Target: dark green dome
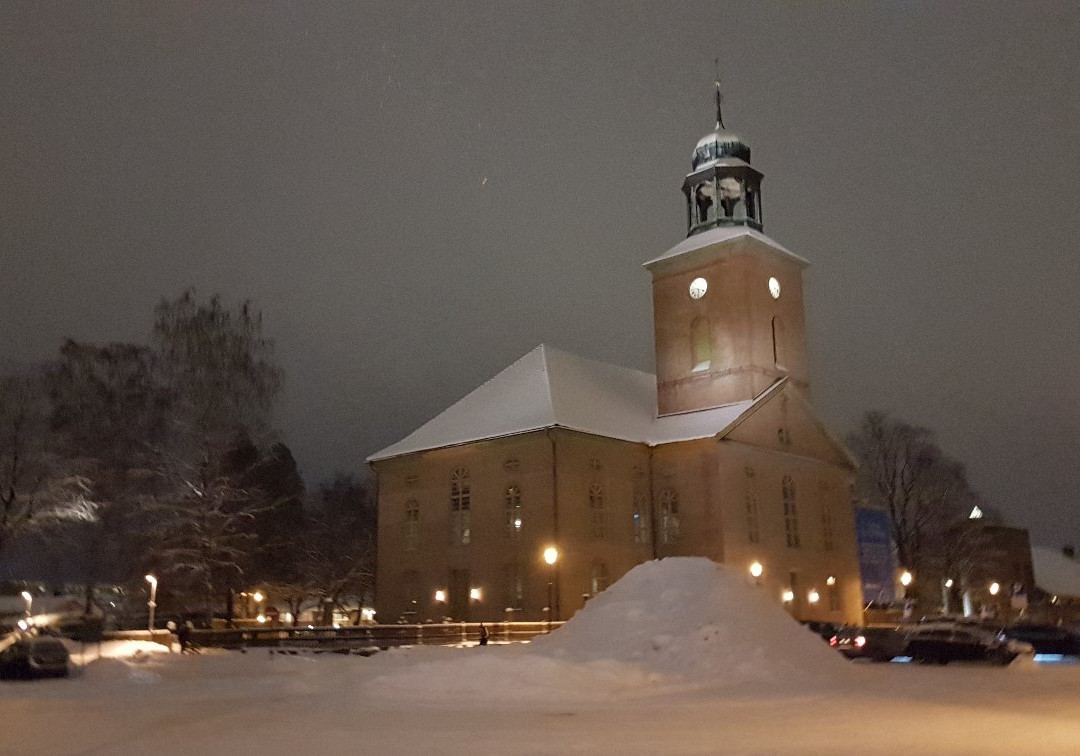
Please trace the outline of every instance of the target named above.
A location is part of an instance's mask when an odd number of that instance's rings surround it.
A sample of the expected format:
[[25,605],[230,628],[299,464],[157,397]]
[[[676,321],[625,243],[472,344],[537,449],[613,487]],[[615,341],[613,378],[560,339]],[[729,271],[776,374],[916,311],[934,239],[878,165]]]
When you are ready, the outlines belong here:
[[713,161],[727,157],[737,158],[749,163],[751,154],[750,149],[738,136],[724,129],[720,128],[703,137],[696,145],[692,158],[692,165],[693,169]]

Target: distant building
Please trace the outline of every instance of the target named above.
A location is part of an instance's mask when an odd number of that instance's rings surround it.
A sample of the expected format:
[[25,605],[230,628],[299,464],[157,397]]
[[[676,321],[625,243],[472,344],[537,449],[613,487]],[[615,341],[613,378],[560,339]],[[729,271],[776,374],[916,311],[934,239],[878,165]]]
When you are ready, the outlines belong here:
[[[825,429],[809,402],[802,272],[808,263],[762,233],[761,173],[752,168],[746,143],[719,125],[696,146],[683,188],[687,204],[688,238],[644,265],[652,277],[657,372],[655,376],[539,346],[410,435],[369,458],[379,478],[377,619],[381,622],[439,620],[564,619],[638,563],[654,558],[679,555],[705,556],[739,569],[798,618],[859,622],[862,600],[850,489],[855,465],[847,449]],[[553,566],[541,559],[549,546],[559,550]]]

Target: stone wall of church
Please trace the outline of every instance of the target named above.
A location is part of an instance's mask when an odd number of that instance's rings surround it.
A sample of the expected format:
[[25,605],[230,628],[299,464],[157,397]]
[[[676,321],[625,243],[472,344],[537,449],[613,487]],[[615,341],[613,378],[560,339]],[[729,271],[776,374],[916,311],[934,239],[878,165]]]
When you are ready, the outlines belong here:
[[792,594],[785,607],[799,619],[861,624],[861,591],[856,549],[853,504],[850,491],[852,471],[847,467],[797,455],[733,441],[720,441],[716,450],[723,491],[720,501],[725,528],[724,547],[728,564],[749,574],[750,565],[757,561],[763,568],[763,575],[752,582],[780,601],[787,590]]
[[[379,544],[376,602],[378,622],[439,620],[444,617],[470,621],[539,620],[546,618],[548,578],[553,579],[558,614],[565,619],[584,604],[585,599],[621,577],[629,568],[652,557],[648,493],[648,447],[638,444],[560,429],[553,429],[419,453],[374,463],[379,482]],[[468,536],[465,544],[460,513],[455,513],[454,485],[459,485],[468,484]],[[554,570],[542,561],[542,552],[554,544],[562,553]],[[645,521],[634,525],[635,500]],[[520,510],[510,503],[513,488],[520,498]],[[445,602],[435,602],[435,591],[445,592]],[[479,590],[479,599],[469,598],[472,588]]]

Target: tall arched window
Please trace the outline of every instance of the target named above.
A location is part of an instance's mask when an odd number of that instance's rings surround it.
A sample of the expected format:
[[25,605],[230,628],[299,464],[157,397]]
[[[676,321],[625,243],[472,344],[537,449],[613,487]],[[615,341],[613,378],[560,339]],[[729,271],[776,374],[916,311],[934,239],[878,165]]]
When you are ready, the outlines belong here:
[[744,470],[746,487],[745,496],[745,512],[747,536],[749,543],[755,544],[760,542],[760,531],[758,505],[756,492],[755,475],[753,468],[747,466]]
[[799,525],[795,497],[795,486],[791,476],[785,476],[782,481],[782,493],[785,527],[786,543],[789,548],[800,548]]
[[605,534],[605,525],[604,498],[602,489],[599,484],[593,484],[589,490],[589,500],[591,531],[591,536],[595,541],[604,538]]
[[468,470],[464,468],[458,468],[452,472],[450,491],[450,535],[451,543],[457,545],[468,545],[471,540],[470,513],[471,505],[471,496]]
[[691,343],[693,372],[702,372],[710,369],[712,353],[709,320],[703,317],[694,319],[691,324]]
[[521,533],[523,525],[522,505],[520,488],[516,485],[512,485],[508,486],[505,492],[505,528],[508,535],[516,536]]
[[672,489],[668,488],[661,491],[659,498],[659,529],[660,543],[667,545],[673,544],[678,540],[680,528],[677,493]]
[[416,551],[419,545],[419,504],[415,499],[411,499],[405,503],[404,518],[404,551]]

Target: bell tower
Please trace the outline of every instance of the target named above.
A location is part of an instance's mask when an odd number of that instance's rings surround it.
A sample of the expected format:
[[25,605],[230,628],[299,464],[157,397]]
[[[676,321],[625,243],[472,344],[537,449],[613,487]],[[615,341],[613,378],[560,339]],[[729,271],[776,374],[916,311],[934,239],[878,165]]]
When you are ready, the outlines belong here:
[[786,376],[806,395],[808,384],[802,273],[808,262],[763,234],[761,191],[762,174],[750,165],[750,148],[723,125],[719,80],[717,81],[716,128],[696,143],[691,159],[691,170],[682,184],[687,204],[687,239],[645,265],[653,280],[654,316],[658,412],[662,415],[700,410],[752,399],[781,377]]

